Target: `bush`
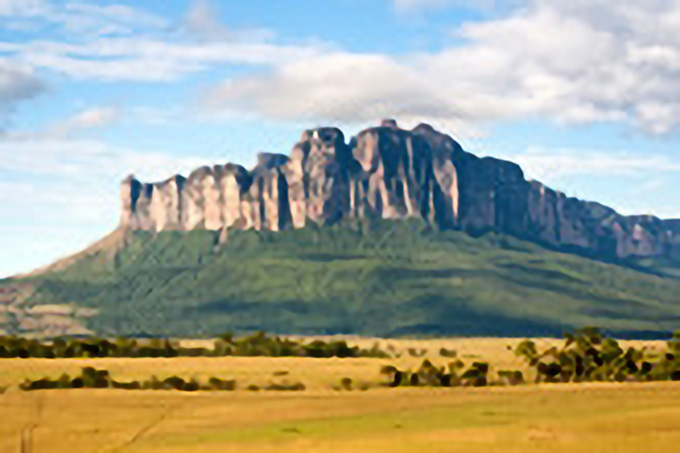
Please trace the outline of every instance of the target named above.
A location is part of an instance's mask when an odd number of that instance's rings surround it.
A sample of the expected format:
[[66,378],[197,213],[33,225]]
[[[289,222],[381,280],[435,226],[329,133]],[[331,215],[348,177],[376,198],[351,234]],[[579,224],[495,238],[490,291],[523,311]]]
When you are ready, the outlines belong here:
[[64,373],[58,378],[57,383],[57,388],[62,389],[72,388],[71,387],[71,379],[68,374]]
[[341,385],[345,390],[350,391],[352,390],[352,383],[353,385],[352,379],[348,377],[345,377],[341,379]]
[[507,370],[498,371],[499,383],[502,385],[508,385],[512,386],[519,385],[524,383],[524,378],[522,372],[517,370],[511,371]]
[[190,392],[198,391],[200,387],[199,383],[195,380],[193,379],[188,382],[186,382],[181,390],[187,391]]
[[236,380],[223,380],[212,376],[209,380],[210,389],[215,390],[228,391],[232,391],[236,389]]
[[271,383],[263,389],[265,390],[286,391],[302,391],[306,389],[305,385],[300,382],[295,383]]
[[388,380],[386,385],[390,387],[395,387],[399,386],[402,382],[403,377],[403,373],[395,367],[391,365],[386,365],[381,368],[380,373],[386,376]]
[[450,350],[442,347],[439,352],[440,356],[448,358],[456,358],[457,356],[457,351],[455,350]]
[[133,390],[138,390],[142,388],[142,385],[137,381],[125,382],[121,382],[113,381],[112,379],[111,384],[112,388],[118,389]]
[[163,381],[164,387],[170,389],[183,390],[185,386],[185,381],[177,376],[172,376],[168,378],[167,378]]

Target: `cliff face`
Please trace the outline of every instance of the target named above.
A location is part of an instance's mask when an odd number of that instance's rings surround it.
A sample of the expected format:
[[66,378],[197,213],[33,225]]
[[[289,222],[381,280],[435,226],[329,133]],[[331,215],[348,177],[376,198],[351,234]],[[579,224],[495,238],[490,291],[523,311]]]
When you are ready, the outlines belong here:
[[526,181],[520,167],[513,163],[491,158],[479,158],[464,151],[454,139],[423,124],[410,131],[400,129],[393,120],[385,120],[380,127],[364,130],[348,142],[338,128],[322,128],[305,131],[289,156],[261,152],[256,167],[250,171],[236,164],[198,168],[186,178],[178,175],[159,183],[145,184],[130,176],[122,182],[121,229],[151,231],[204,229],[226,231],[230,228],[279,230],[287,228],[301,228],[309,223],[330,224],[346,219],[384,218],[389,219],[421,218],[441,229],[455,228],[474,233],[496,231],[556,247],[571,249],[602,257],[680,257],[680,220],[663,220],[649,216],[623,216],[605,206],[568,197],[535,181]]

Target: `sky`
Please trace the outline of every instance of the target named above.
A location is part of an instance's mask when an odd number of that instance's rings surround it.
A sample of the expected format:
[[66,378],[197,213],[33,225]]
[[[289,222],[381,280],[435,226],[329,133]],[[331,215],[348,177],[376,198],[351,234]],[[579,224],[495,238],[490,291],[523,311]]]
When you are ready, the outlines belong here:
[[145,181],[157,181],[202,165],[235,162],[251,167],[259,151],[288,153],[304,129],[328,125],[340,126],[348,137],[387,118],[395,118],[404,129],[426,122],[457,139],[468,152],[516,161],[528,176],[575,197],[603,202],[626,214],[651,214],[666,218],[680,217],[680,133],[680,0],[502,0],[226,0],[100,1],[0,0],[0,277],[29,271],[82,249],[118,226],[120,207],[120,181],[130,173]]

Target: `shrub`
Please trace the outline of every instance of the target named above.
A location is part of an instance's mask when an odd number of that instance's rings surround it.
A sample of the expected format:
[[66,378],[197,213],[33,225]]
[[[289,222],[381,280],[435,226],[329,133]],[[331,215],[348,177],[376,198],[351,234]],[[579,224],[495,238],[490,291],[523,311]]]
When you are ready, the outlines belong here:
[[113,381],[112,379],[111,384],[112,388],[120,389],[133,390],[137,390],[142,388],[142,385],[137,381],[125,382],[121,382]]
[[292,383],[283,382],[277,383],[272,382],[264,388],[265,390],[284,391],[302,391],[306,389],[305,385],[300,382]]
[[470,368],[464,372],[461,377],[462,385],[469,386],[473,386],[478,387],[487,385],[487,373],[489,367],[487,363],[483,362],[474,362]]
[[403,377],[403,373],[395,367],[391,365],[386,365],[381,368],[380,373],[386,376],[388,380],[386,385],[392,387],[396,387],[400,385],[402,381]]
[[348,377],[345,377],[341,379],[341,386],[346,390],[351,391],[352,389],[352,383],[353,385],[352,379]]
[[54,389],[58,388],[58,382],[51,380],[48,378],[44,378],[34,381],[27,380],[19,387],[23,390],[35,390]]
[[455,350],[450,350],[442,347],[439,352],[440,356],[448,358],[456,358],[457,356],[457,351]]
[[232,391],[236,389],[236,380],[223,380],[212,376],[209,380],[209,385],[212,390]]
[[199,383],[195,380],[193,379],[188,382],[186,382],[181,390],[187,391],[190,392],[198,391],[200,387]]
[[57,388],[64,389],[71,388],[71,379],[68,374],[64,373],[57,379]]
[[499,382],[503,385],[508,385],[513,386],[522,384],[524,381],[523,373],[517,370],[513,371],[507,370],[498,371]]
[[185,386],[185,381],[181,378],[177,376],[173,376],[166,378],[163,382],[165,388],[180,390],[183,390]]

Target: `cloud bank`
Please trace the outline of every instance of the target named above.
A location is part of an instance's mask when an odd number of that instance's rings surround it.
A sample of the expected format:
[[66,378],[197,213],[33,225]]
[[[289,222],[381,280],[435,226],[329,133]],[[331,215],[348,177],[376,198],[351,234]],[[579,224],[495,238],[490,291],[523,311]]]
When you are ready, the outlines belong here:
[[677,128],[680,117],[680,86],[676,83],[680,72],[680,0],[653,0],[646,2],[619,2],[604,0],[557,2],[536,0],[506,17],[480,22],[467,23],[451,33],[464,42],[435,52],[401,56],[372,55],[335,52],[275,65],[269,73],[229,80],[216,89],[210,99],[211,104],[258,113],[266,117],[323,118],[330,120],[349,120],[358,116],[404,116],[430,118],[440,121],[458,120],[478,124],[502,120],[538,117],[565,123],[622,122],[653,134],[665,134]]

